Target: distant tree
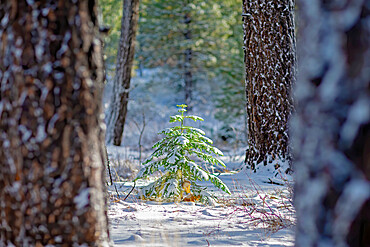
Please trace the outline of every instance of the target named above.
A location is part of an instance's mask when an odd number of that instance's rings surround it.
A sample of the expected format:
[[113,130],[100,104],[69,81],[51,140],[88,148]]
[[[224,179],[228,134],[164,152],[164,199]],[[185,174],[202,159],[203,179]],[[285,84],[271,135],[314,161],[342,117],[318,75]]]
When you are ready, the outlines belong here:
[[295,45],[294,0],[243,0],[243,7],[244,49],[245,55],[246,77],[247,110],[248,118],[248,148],[246,154],[246,162],[253,170],[256,165],[277,159],[289,159],[288,140],[288,121],[292,111],[291,87],[295,78]]
[[0,1],[0,164],[0,246],[110,246],[104,190],[104,133],[101,127],[101,94],[103,87],[103,78],[101,44],[98,37],[97,6],[95,1],[62,0],[56,1]]
[[108,110],[107,121],[107,132],[106,139],[108,143],[112,143],[117,146],[121,145],[123,131],[126,119],[128,102],[132,69],[134,58],[137,26],[139,15],[139,0],[123,0],[123,14],[121,24],[121,32],[120,43],[119,43],[117,59],[115,75],[113,82],[113,96]]
[[182,93],[182,97],[189,107],[189,111],[202,96],[199,92],[200,87],[211,84],[209,78],[215,76],[215,70],[209,68],[215,68],[220,62],[219,49],[224,46],[224,41],[231,31],[229,26],[223,13],[223,1],[219,0],[208,1],[196,0],[143,0],[142,5],[138,39],[140,47],[137,54],[139,62],[148,68],[162,67],[165,73],[166,83],[177,89]]
[[[185,103],[185,82],[184,77],[185,49],[191,49],[191,60],[189,70],[191,74],[191,87],[187,94],[191,96],[191,102],[199,111],[200,107],[216,107],[215,117],[227,127],[235,129],[239,132],[246,132],[244,125],[246,112],[245,107],[245,96],[244,67],[239,65],[243,60],[243,51],[240,45],[243,38],[239,35],[242,31],[241,20],[241,11],[240,7],[242,0],[234,0],[188,1],[188,5],[185,5],[186,1],[162,0],[141,0],[140,5],[140,14],[137,37],[134,66],[138,66],[138,76],[145,76],[147,71],[142,69],[155,68],[155,78],[149,86],[160,88],[164,86],[170,86],[175,94],[176,101],[169,97],[165,99],[166,105],[177,104],[180,97]],[[117,24],[122,15],[120,9],[120,0],[101,0],[104,22],[112,28],[105,40],[105,53],[108,75],[113,74],[114,66],[119,39],[120,28]],[[189,27],[191,34],[191,39],[186,40],[183,32],[186,28],[184,21],[184,11],[189,11],[191,20]],[[130,100],[135,97],[130,90]]]
[[[184,61],[183,65],[184,69],[184,73],[185,93],[185,102],[188,106],[188,110],[191,111],[192,105],[191,106],[192,101],[193,81],[192,63],[193,55],[193,50],[191,46],[185,48],[184,53]],[[185,10],[184,14],[183,21],[185,25],[184,30],[182,31],[184,36],[185,42],[189,42],[190,44],[192,37],[192,29],[191,25],[192,19],[192,15],[189,10]],[[191,1],[187,0],[185,4],[189,4],[190,2]]]
[[247,131],[245,100],[245,80],[244,73],[245,69],[241,65],[243,62],[243,48],[239,45],[243,43],[243,38],[240,34],[243,32],[242,27],[242,22],[240,6],[243,0],[233,1],[223,1],[222,10],[223,20],[228,23],[229,29],[228,35],[224,37],[224,41],[221,49],[218,49],[217,53],[218,61],[216,66],[212,70],[216,72],[217,80],[220,81],[219,85],[214,93],[216,100],[215,118],[223,123],[223,125],[219,131],[219,136],[230,144],[231,142],[246,141]]
[[117,59],[117,50],[119,46],[121,32],[122,16],[122,12],[123,0],[99,0],[99,6],[101,10],[102,21],[106,26],[110,28],[109,33],[104,38],[104,55],[107,72],[109,72],[109,74],[113,74],[115,67]]
[[297,217],[296,246],[370,246],[370,99],[370,28],[369,24],[370,8],[368,1],[360,1],[344,4],[343,2],[318,0],[312,1],[298,0],[299,16],[299,78],[295,89],[298,104],[296,116],[292,119],[292,141],[295,159],[294,164],[296,173],[295,202]]

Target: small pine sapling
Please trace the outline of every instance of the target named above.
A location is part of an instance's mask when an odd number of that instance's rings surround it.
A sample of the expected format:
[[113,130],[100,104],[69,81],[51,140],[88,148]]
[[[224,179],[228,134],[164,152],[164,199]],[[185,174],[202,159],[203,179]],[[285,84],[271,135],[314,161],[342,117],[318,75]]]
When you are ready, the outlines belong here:
[[[142,196],[147,199],[175,201],[199,201],[205,203],[212,203],[215,198],[215,196],[207,192],[206,188],[195,183],[197,181],[210,181],[217,187],[223,191],[230,194],[228,187],[214,174],[210,174],[209,170],[218,166],[226,166],[220,159],[214,157],[213,155],[223,156],[222,151],[210,145],[214,142],[205,136],[204,131],[193,127],[184,125],[184,120],[189,119],[195,121],[204,121],[202,118],[194,115],[185,116],[186,109],[187,105],[178,105],[180,114],[170,117],[170,123],[178,122],[180,125],[163,130],[160,134],[164,134],[166,136],[154,145],[155,150],[151,156],[143,163],[144,167],[140,171],[135,180],[147,177],[157,171],[164,172],[158,179],[147,186],[142,188]],[[203,167],[199,165],[199,161],[203,163]],[[184,194],[187,194],[186,198]]]

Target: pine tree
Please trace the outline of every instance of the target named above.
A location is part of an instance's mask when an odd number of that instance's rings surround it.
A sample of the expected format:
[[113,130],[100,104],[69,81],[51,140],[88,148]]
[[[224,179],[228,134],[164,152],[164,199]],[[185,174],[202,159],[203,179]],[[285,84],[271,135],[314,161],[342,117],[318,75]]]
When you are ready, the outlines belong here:
[[[142,193],[144,197],[149,199],[172,200],[179,201],[184,200],[184,192],[187,192],[191,198],[187,197],[187,199],[195,201],[199,200],[204,203],[210,203],[215,196],[206,191],[207,187],[198,185],[196,181],[210,181],[217,187],[225,192],[230,193],[228,188],[215,174],[211,174],[210,169],[219,166],[226,166],[219,158],[212,157],[215,155],[223,155],[220,150],[212,146],[213,142],[205,134],[202,130],[186,125],[184,120],[204,121],[202,118],[194,115],[185,115],[187,105],[178,105],[180,114],[170,117],[170,123],[177,123],[180,125],[166,129],[161,132],[165,137],[154,145],[155,150],[151,156],[143,163],[144,167],[140,171],[136,179],[144,178],[152,174],[157,171],[163,172],[163,175],[155,181],[142,189]],[[199,163],[206,163],[203,166]]]
[[101,94],[103,86],[103,78],[101,44],[98,38],[97,7],[95,1],[60,0],[56,1],[0,1],[0,10],[0,136],[0,246],[109,246],[109,238],[104,191],[104,133],[101,128]]
[[114,77],[114,72],[117,60],[117,50],[119,46],[120,39],[121,33],[123,11],[122,10],[123,4],[122,0],[100,0],[99,5],[104,25],[110,28],[109,33],[104,38],[104,55],[107,72],[110,76]]
[[113,85],[113,98],[109,107],[107,119],[107,134],[106,139],[108,143],[112,143],[117,146],[121,145],[123,131],[126,119],[128,102],[132,69],[134,57],[136,34],[137,26],[139,15],[139,0],[123,0],[123,15],[121,25],[121,34],[117,58],[116,70]]
[[246,162],[253,170],[256,165],[277,159],[289,159],[289,151],[288,122],[292,109],[291,89],[295,76],[295,41],[294,18],[294,0],[243,0],[243,7],[244,49],[245,55],[246,77],[247,111],[248,115],[248,148],[246,154]]
[[[207,101],[209,105],[215,104],[216,110],[216,118],[224,123],[226,127],[231,127],[245,133],[245,98],[244,69],[240,64],[243,60],[243,52],[240,46],[243,38],[239,35],[242,31],[240,6],[242,0],[214,0],[206,2],[197,1],[195,6],[192,5],[189,27],[191,34],[191,38],[188,42],[192,51],[190,67],[191,77],[191,85],[188,92],[194,105]],[[142,75],[142,68],[161,68],[156,71],[156,78],[152,83],[158,85],[171,86],[180,97],[185,99],[185,85],[183,64],[185,60],[185,37],[182,31],[185,27],[184,22],[184,15],[179,12],[181,1],[158,0],[154,1],[143,0],[140,4],[140,10],[139,29],[135,54],[135,66],[138,65],[138,75]],[[102,7],[104,20],[107,25],[113,27],[105,40],[105,51],[108,74],[113,74],[112,68],[118,45],[120,28],[117,24],[122,15],[120,10],[120,0],[102,0]],[[178,98],[170,104],[176,104]]]
[[208,68],[214,68],[221,61],[218,61],[218,54],[219,47],[223,47],[223,38],[230,32],[228,24],[224,21],[221,1],[205,1],[197,0],[193,1],[185,0],[144,0],[142,4],[139,33],[138,38],[139,43],[138,60],[147,67],[164,67],[166,75],[173,87],[179,88],[183,93],[184,101],[189,105],[189,109],[193,107],[194,103],[198,96],[197,91],[201,85],[199,83],[210,83],[209,78],[215,73]]
[[222,48],[215,51],[218,61],[217,66],[214,70],[216,74],[217,78],[220,82],[218,88],[215,92],[216,107],[215,118],[223,123],[221,130],[225,130],[233,133],[219,133],[222,139],[228,142],[239,141],[241,140],[246,141],[247,130],[246,121],[245,94],[245,87],[244,70],[243,66],[239,66],[243,63],[243,51],[240,45],[243,41],[243,37],[239,34],[242,32],[242,23],[240,9],[241,1],[236,1],[223,1],[222,6],[223,19],[228,23],[229,29],[230,32],[225,36]]
[[295,93],[297,100],[296,115],[292,121],[292,141],[295,161],[294,166],[296,171],[295,204],[297,215],[296,246],[370,246],[370,155],[370,29],[368,22],[370,15],[369,1],[360,1],[350,4],[343,4],[338,2],[318,0],[312,1],[298,0],[298,7],[300,20],[298,45],[300,58],[299,73]]

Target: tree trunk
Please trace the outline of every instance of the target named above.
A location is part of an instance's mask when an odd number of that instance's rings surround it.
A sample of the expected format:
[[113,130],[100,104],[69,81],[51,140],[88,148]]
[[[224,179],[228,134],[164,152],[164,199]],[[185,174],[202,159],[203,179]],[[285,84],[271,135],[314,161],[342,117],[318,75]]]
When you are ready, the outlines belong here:
[[295,203],[298,218],[297,225],[296,246],[370,246],[370,144],[370,28],[369,24],[370,12],[368,1],[335,1],[313,0],[309,1],[299,0],[299,48],[300,72],[296,90],[297,102],[297,114],[292,120],[292,141],[295,159],[294,163],[296,172]]
[[289,158],[288,142],[288,120],[292,110],[291,87],[295,78],[295,44],[294,21],[294,0],[243,0],[243,12],[244,48],[246,72],[246,87],[248,122],[248,148],[246,154],[246,162],[253,170],[256,165],[263,162],[266,166],[267,162],[277,159],[285,159]]
[[120,146],[122,141],[122,136],[126,119],[129,95],[131,75],[134,58],[136,34],[139,15],[139,0],[123,0],[123,14],[121,24],[121,34],[117,58],[116,71],[113,88],[113,98],[111,102],[107,119],[107,135],[106,139],[108,143],[112,143],[117,146]]
[[110,246],[104,191],[104,152],[103,148],[104,134],[101,128],[101,93],[103,86],[103,79],[101,45],[98,38],[97,5],[94,1],[58,0],[46,3],[39,1],[0,1],[0,147],[0,246],[44,246],[48,245],[69,246]]
[[[191,111],[192,105],[191,106],[192,96],[193,85],[192,70],[192,50],[191,48],[187,48],[184,52],[185,61],[184,62],[184,71],[185,91],[185,103],[188,107],[188,111]],[[191,28],[190,30],[191,17],[189,13],[184,14],[184,22],[186,26],[186,28],[184,32],[184,36],[186,41],[190,41],[191,39]]]

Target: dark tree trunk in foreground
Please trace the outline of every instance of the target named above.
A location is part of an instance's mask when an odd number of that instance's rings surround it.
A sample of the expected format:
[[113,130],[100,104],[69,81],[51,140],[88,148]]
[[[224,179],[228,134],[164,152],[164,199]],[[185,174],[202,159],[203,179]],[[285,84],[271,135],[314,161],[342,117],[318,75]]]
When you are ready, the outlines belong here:
[[292,111],[291,87],[295,78],[295,45],[294,22],[294,0],[243,0],[243,14],[244,46],[246,73],[246,91],[247,99],[248,131],[249,135],[248,144],[248,148],[246,154],[246,163],[253,169],[260,163],[265,163],[278,159],[286,159],[289,157],[288,142],[288,120]]
[[370,99],[370,28],[369,21],[370,15],[369,2],[364,0],[347,2],[316,0],[300,0],[298,8],[300,13],[299,37],[299,50],[300,72],[296,90],[297,102],[297,114],[292,121],[292,141],[295,159],[296,180],[295,191],[295,203],[298,220],[297,225],[296,246],[370,246]]
[[134,58],[135,45],[137,26],[139,15],[139,0],[123,0],[123,13],[121,25],[121,35],[118,50],[116,69],[113,88],[113,98],[111,102],[107,119],[107,135],[106,139],[108,143],[112,143],[117,146],[121,145],[123,131],[126,119],[129,95],[131,75]]
[[101,46],[98,38],[97,7],[95,1],[82,1],[62,0],[46,3],[39,1],[19,1],[0,1],[0,163],[0,246],[109,246],[109,241],[104,190],[104,151],[101,144],[105,141],[101,127],[101,93],[103,85]]

